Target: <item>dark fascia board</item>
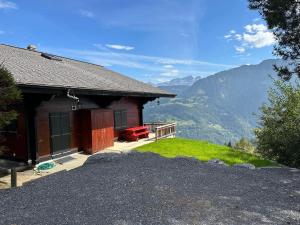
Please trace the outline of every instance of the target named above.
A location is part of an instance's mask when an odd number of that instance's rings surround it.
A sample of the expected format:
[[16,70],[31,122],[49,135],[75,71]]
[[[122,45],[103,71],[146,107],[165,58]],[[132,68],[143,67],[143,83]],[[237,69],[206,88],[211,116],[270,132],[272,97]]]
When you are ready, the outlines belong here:
[[24,94],[25,93],[47,94],[59,94],[64,93],[69,89],[75,92],[76,94],[81,95],[105,96],[121,96],[142,97],[153,97],[157,98],[162,97],[167,97],[172,98],[176,97],[176,94],[161,94],[157,93],[135,92],[130,92],[103,90],[102,90],[81,89],[69,87],[71,88],[65,87],[52,87],[46,86],[32,85],[18,84],[18,86]]

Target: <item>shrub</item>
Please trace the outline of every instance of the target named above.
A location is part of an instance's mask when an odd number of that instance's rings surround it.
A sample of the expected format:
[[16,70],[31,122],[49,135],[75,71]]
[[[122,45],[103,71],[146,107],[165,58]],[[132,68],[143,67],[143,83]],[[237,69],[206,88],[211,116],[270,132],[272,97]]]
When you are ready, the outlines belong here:
[[280,163],[290,166],[296,167],[300,167],[300,87],[298,82],[294,85],[280,81],[275,81],[275,87],[269,91],[269,104],[264,104],[261,108],[261,114],[258,128],[254,131],[257,138],[257,151],[264,156],[270,159],[274,159]]
[[247,151],[245,152],[253,153],[255,151],[255,147],[254,146],[247,138],[243,137],[240,140],[234,144],[234,148],[240,150]]

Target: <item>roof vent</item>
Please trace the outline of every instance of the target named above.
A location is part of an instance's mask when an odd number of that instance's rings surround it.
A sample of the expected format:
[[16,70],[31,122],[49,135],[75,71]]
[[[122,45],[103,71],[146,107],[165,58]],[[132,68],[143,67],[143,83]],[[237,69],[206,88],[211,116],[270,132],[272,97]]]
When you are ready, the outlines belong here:
[[46,53],[41,53],[41,56],[47,59],[59,61],[62,61],[62,59],[54,55]]
[[34,45],[31,44],[27,46],[27,49],[31,51],[36,51],[37,49],[38,48]]

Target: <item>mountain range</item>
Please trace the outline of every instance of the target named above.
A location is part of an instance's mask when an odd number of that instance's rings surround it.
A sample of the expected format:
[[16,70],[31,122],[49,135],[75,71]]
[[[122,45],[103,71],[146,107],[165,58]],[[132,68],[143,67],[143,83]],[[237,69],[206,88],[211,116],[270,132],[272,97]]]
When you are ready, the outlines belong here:
[[200,76],[196,77],[191,76],[187,76],[187,77],[180,78],[176,78],[166,82],[159,83],[158,86],[172,86],[185,85],[190,86],[194,84],[197,80],[201,79],[201,77]]
[[159,87],[177,94],[177,97],[172,99],[160,99],[159,104],[155,102],[148,103],[145,107],[145,121],[152,121],[177,122],[177,135],[183,137],[198,139],[204,139],[218,143],[224,143],[230,141],[234,142],[242,137],[253,138],[253,130],[257,125],[259,111],[259,107],[267,100],[267,94],[269,89],[273,84],[273,78],[276,78],[276,73],[273,68],[273,64],[281,64],[281,60],[270,59],[262,62],[256,65],[246,65],[220,72],[205,78],[195,77],[188,77],[175,79],[158,85]]

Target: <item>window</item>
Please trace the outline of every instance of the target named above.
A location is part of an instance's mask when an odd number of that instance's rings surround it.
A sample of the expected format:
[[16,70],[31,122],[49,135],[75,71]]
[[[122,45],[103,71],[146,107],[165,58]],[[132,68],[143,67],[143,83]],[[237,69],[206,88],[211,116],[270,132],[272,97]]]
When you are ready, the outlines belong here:
[[17,133],[17,120],[14,120],[12,121],[7,125],[1,128],[0,129],[0,133]]
[[125,110],[118,110],[114,111],[114,123],[115,129],[126,129],[127,127],[127,111]]

